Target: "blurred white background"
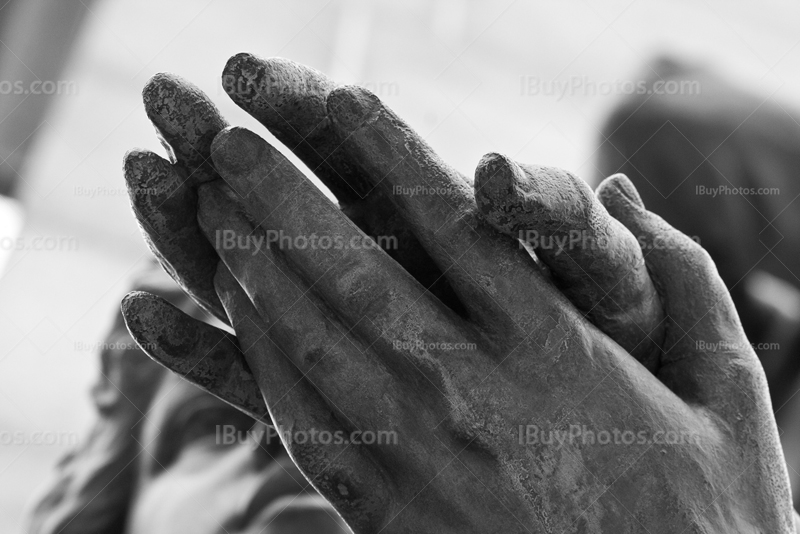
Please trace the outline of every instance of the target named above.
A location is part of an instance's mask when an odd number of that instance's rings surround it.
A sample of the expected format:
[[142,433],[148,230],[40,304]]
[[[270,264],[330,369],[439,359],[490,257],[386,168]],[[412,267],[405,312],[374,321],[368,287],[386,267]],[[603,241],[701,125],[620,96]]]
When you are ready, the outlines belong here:
[[[662,52],[710,65],[740,84],[789,106],[796,106],[800,92],[800,4],[791,1],[554,1],[407,0],[400,2],[357,0],[250,1],[240,0],[96,0],[62,78],[76,83],[77,94],[56,96],[21,174],[20,199],[24,208],[23,239],[55,238],[73,244],[61,250],[24,250],[11,253],[0,284],[0,531],[22,532],[24,508],[60,456],[82,435],[92,418],[88,393],[98,371],[97,349],[133,276],[149,255],[127,202],[121,168],[123,153],[135,146],[163,152],[144,113],[139,92],[149,77],[162,70],[179,74],[206,90],[230,121],[266,135],[265,129],[232,104],[222,90],[219,77],[227,58],[240,51],[290,58],[326,72],[339,81],[367,85],[426,137],[442,156],[469,176],[483,153],[499,150],[520,160],[564,167],[588,179],[594,178],[593,156],[602,119],[623,94],[601,88],[643,78],[649,61]],[[530,81],[570,83],[574,88],[562,96],[531,91]],[[16,444],[13,435],[30,436],[43,431],[58,443]]]

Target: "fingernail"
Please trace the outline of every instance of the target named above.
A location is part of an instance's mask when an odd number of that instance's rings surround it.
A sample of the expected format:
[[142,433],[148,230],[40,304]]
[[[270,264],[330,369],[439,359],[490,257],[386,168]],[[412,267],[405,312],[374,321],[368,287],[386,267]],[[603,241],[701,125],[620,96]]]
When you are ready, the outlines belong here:
[[157,73],[148,80],[142,91],[142,98],[147,116],[152,120],[163,122],[166,120],[161,114],[175,109],[176,100],[180,95],[180,90],[178,86],[189,83],[179,77],[168,73]]
[[145,191],[150,192],[156,191],[160,192],[173,190],[177,184],[175,179],[177,175],[171,171],[168,163],[150,151],[135,149],[125,154],[123,166],[125,178],[129,193],[133,198]]
[[639,208],[645,209],[644,203],[635,187],[632,183],[624,174],[619,173],[605,179],[598,188],[598,194],[602,197],[604,192],[607,188],[611,188],[617,193]]
[[222,82],[223,88],[228,95],[235,100],[243,98],[251,98],[255,96],[257,86],[256,78],[262,74],[264,69],[260,67],[258,58],[248,53],[238,53],[228,59],[224,68],[223,67]]
[[221,131],[215,138],[211,147],[211,155],[215,166],[220,173],[232,175],[244,175],[255,169],[259,164],[266,142],[256,134],[244,128],[238,127],[230,127]]
[[328,113],[332,121],[348,132],[356,130],[377,114],[381,107],[381,103],[377,96],[362,87],[354,86],[344,86],[335,89],[328,95],[326,103]]
[[198,195],[197,202],[197,219],[200,226],[206,233],[215,232],[221,228],[226,227],[226,222],[231,218],[233,214],[238,214],[240,207],[231,196],[230,189],[223,183],[219,181],[201,185],[197,190]]
[[[223,128],[227,125],[214,104],[198,87],[178,76],[166,73],[160,73],[153,76],[143,88],[142,97],[146,114],[169,143],[175,142],[196,145]],[[195,120],[189,121],[192,116]]]
[[126,321],[135,320],[141,304],[141,300],[146,297],[146,293],[141,291],[131,291],[123,297],[120,305],[123,316]]
[[509,158],[499,153],[488,153],[482,157],[477,166],[475,172],[474,186],[476,199],[482,205],[505,201],[513,192],[514,187],[525,179],[518,165]]

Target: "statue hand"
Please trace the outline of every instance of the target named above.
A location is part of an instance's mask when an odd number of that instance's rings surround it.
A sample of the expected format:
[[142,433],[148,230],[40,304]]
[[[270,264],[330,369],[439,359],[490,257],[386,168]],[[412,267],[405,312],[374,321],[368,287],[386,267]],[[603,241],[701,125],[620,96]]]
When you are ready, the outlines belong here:
[[[634,190],[621,176],[609,180],[599,190],[603,205],[645,246],[645,261],[661,298],[666,319],[664,346],[654,375],[590,322],[544,275],[526,251],[482,221],[468,183],[438,159],[421,139],[373,96],[359,89],[339,88],[326,97],[329,117],[349,159],[360,163],[370,184],[393,192],[423,184],[443,194],[392,197],[393,204],[452,289],[460,307],[445,305],[381,250],[368,247],[364,234],[272,147],[251,132],[236,128],[222,130],[211,147],[214,166],[224,180],[199,187],[199,225],[212,244],[221,235],[232,236],[235,246],[215,248],[225,266],[217,269],[214,284],[272,417],[296,463],[356,532],[543,531],[651,531],[791,531],[792,514],[785,473],[762,371],[742,331],[725,288],[705,251],[639,205]],[[136,339],[156,344],[168,325],[145,319],[160,303],[142,295],[125,301],[126,316],[145,317]],[[368,432],[395,432],[397,444],[369,444],[353,438]],[[552,273],[560,287],[583,283],[577,270]],[[282,230],[287,240],[253,254],[253,245]],[[347,437],[344,442],[308,441],[313,432]],[[600,253],[595,256],[615,271],[622,256]],[[621,227],[613,227],[612,242],[625,238]]]

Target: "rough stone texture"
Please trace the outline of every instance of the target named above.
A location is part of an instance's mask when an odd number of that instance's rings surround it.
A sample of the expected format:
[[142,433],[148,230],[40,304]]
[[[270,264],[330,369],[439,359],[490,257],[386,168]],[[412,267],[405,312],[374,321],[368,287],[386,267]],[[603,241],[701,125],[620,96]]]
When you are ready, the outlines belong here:
[[223,321],[227,322],[227,318],[213,288],[213,278],[218,260],[215,250],[199,229],[196,219],[197,194],[194,188],[187,187],[187,182],[180,169],[152,152],[134,150],[125,155],[124,171],[132,208],[149,248],[167,272],[197,303]]
[[475,174],[475,197],[484,218],[498,230],[512,237],[531,242],[537,256],[548,266],[557,286],[588,318],[652,372],[656,372],[664,335],[664,315],[661,303],[647,271],[638,240],[618,221],[610,216],[584,181],[566,171],[537,165],[519,164],[500,154],[488,154],[481,159]]
[[800,397],[796,393],[800,387],[800,231],[800,178],[800,112],[789,102],[781,102],[725,78],[712,67],[664,58],[649,61],[641,80],[649,89],[657,83],[681,89],[670,94],[657,93],[626,96],[609,115],[598,136],[598,175],[624,172],[638,189],[646,206],[681,231],[694,238],[709,252],[732,296],[749,341],[753,343],[765,371],[791,475],[795,505],[800,508]]
[[[216,286],[275,422],[282,428],[391,429],[398,433],[398,445],[333,448],[286,443],[294,460],[358,533],[457,532],[651,532],[792,532],[794,522],[786,473],[762,371],[745,338],[725,288],[705,251],[632,201],[606,204],[625,207],[610,214],[650,245],[660,239],[676,246],[648,254],[646,261],[668,318],[662,363],[655,376],[585,318],[542,273],[525,250],[481,220],[470,184],[376,97],[359,87],[338,87],[327,95],[326,106],[333,132],[342,142],[343,157],[358,163],[368,183],[386,193],[396,187],[431,186],[442,194],[389,197],[403,220],[449,282],[466,311],[461,317],[432,297],[381,250],[326,251],[304,248],[277,251],[294,269],[296,286],[263,274],[265,257],[219,250],[228,268],[218,271]],[[348,219],[257,135],[240,128],[225,129],[214,141],[214,161],[224,180],[242,197],[241,208],[251,219],[298,234],[339,232],[347,236],[359,234]],[[200,196],[211,195],[200,207],[206,232],[235,212],[212,185],[205,185]],[[564,439],[575,426],[596,433],[632,432],[647,439],[619,444]],[[699,350],[687,333],[739,343],[743,350],[721,353]],[[288,320],[277,314],[299,292],[303,313]],[[543,433],[535,443],[521,441],[521,426],[533,425]],[[685,437],[680,442],[653,442],[665,430]]]
[[342,141],[331,126],[326,107],[326,98],[337,84],[316,70],[282,58],[263,59],[251,54],[241,53],[232,57],[225,66],[222,77],[223,86],[234,102],[258,120],[282,143],[293,151],[335,195],[343,212],[367,234],[373,236],[394,236],[397,240],[397,247],[386,249],[387,254],[400,264],[416,279],[447,305],[459,313],[465,312],[446,279],[419,242],[404,218],[400,216],[391,199],[392,194],[373,186],[358,161],[347,156],[341,148]]
[[[646,205],[684,233],[697,238],[713,258],[724,282],[729,288],[748,337],[754,344],[768,343],[781,348],[758,352],[766,371],[775,408],[783,406],[797,392],[800,373],[800,320],[795,312],[787,314],[759,295],[764,285],[752,282],[770,276],[789,286],[780,297],[798,302],[800,266],[800,204],[795,200],[800,194],[800,181],[797,176],[800,165],[800,113],[788,106],[748,92],[728,81],[709,68],[663,59],[648,67],[645,83],[695,84],[697,89],[676,94],[656,94],[626,97],[606,120],[598,149],[598,165],[600,173],[624,172],[638,189]],[[793,417],[786,408],[777,413],[781,424],[780,417]],[[795,494],[800,506],[800,493]]]
[[210,160],[210,146],[216,134],[228,125],[210,99],[194,85],[175,75],[160,73],[150,79],[143,90],[142,96],[146,114],[153,124],[164,148],[168,151],[172,163],[179,165],[188,171],[185,177],[191,186],[217,179]]
[[215,135],[227,125],[210,99],[195,86],[175,75],[161,73],[150,79],[143,90],[143,99],[145,110],[170,158],[169,164],[154,154],[141,151],[131,151],[125,158],[125,175],[131,201],[147,243],[170,276],[204,308],[224,322],[228,320],[213,289],[213,277],[217,261],[213,248],[201,233],[196,221],[196,186],[219,178],[210,160],[210,147]]
[[255,420],[270,423],[268,413],[259,389],[234,337],[223,331],[192,318],[156,295],[140,291],[128,293],[122,302],[122,311],[129,331],[140,346],[153,360],[186,378],[199,387],[246,413]]

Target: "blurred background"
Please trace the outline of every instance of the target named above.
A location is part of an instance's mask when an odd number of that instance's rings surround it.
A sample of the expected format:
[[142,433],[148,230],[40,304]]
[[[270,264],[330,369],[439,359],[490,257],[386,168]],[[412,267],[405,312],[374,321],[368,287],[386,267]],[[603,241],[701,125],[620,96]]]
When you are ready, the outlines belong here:
[[339,0],[270,1],[218,0],[12,0],[0,5],[0,190],[5,193],[0,206],[0,532],[22,532],[24,510],[59,458],[82,438],[93,417],[88,392],[98,373],[98,354],[122,296],[149,256],[128,204],[121,168],[123,154],[134,146],[163,152],[144,113],[140,91],[152,74],[166,71],[182,75],[208,93],[231,123],[243,125],[269,138],[267,131],[232,103],[221,88],[220,73],[228,57],[240,51],[284,57],[318,68],[338,81],[364,85],[386,101],[435,147],[442,157],[469,176],[483,153],[499,150],[521,161],[559,166],[595,182],[600,129],[612,109],[627,97],[631,86],[652,73],[654,59],[665,54],[712,68],[727,80],[788,110],[800,107],[800,4],[787,1],[625,1]]

